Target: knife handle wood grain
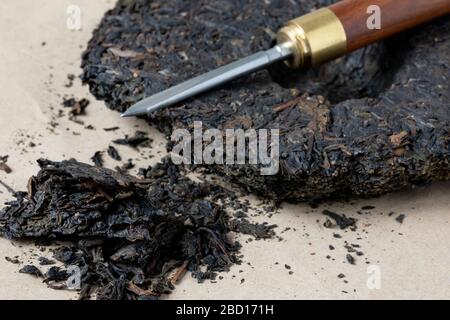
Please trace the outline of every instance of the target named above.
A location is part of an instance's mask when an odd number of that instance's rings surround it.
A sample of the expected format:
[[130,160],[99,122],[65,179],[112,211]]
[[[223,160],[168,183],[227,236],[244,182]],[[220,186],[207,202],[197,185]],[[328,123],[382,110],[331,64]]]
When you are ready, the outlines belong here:
[[[358,49],[379,41],[401,32],[420,25],[427,22],[444,15],[450,14],[450,0],[344,0],[328,7],[336,15],[343,25],[347,39],[347,52],[351,52]],[[379,10],[379,16],[381,24],[379,29],[371,28],[368,24],[368,20],[376,17],[370,15],[378,15],[377,10]]]

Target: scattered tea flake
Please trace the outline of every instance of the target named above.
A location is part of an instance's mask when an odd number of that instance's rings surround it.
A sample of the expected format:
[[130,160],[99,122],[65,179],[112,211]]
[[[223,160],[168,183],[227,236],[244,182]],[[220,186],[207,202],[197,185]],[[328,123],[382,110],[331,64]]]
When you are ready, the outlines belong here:
[[323,224],[324,227],[327,228],[332,228],[334,226],[330,219],[327,218],[325,222]]
[[[90,104],[89,100],[88,100],[84,98],[80,100],[76,100],[75,98],[71,98],[67,99],[63,99],[63,106],[71,109],[69,113],[69,120],[70,120],[80,125],[84,126],[84,122],[78,119],[77,117],[80,116],[85,115],[85,111],[89,104]],[[74,132],[72,133],[75,135],[79,135],[78,133]]]
[[103,128],[103,130],[107,132],[111,131],[115,131],[121,129],[118,127],[112,127],[108,128]]
[[346,248],[347,252],[352,253],[356,252],[356,251],[353,247],[348,244],[345,244],[344,247]]
[[149,138],[147,133],[142,131],[136,131],[134,135],[130,137],[126,134],[124,138],[120,139],[113,140],[113,143],[121,145],[127,145],[135,148],[144,143],[145,142],[152,142],[152,139]]
[[355,264],[355,259],[351,254],[347,254],[346,257],[347,262],[353,265]]
[[70,112],[71,112],[71,114],[75,116],[84,115],[85,113],[86,108],[88,107],[90,103],[89,100],[85,99],[81,99],[83,100],[78,101],[75,106],[74,106]]
[[266,223],[252,223],[245,219],[235,219],[231,221],[231,227],[233,231],[240,233],[254,236],[257,239],[271,238],[274,234],[273,229],[277,227],[276,225],[270,225]]
[[338,274],[337,278],[338,277],[340,279],[345,278],[345,274],[342,273]]
[[398,215],[395,219],[395,220],[401,224],[402,224],[406,216],[403,214]]
[[32,265],[26,265],[20,269],[19,272],[20,273],[22,273],[32,275],[38,277],[43,277],[43,275],[42,273],[36,266]]
[[121,161],[122,159],[117,150],[117,149],[112,146],[109,146],[107,152],[109,156],[113,159],[117,161]]
[[74,98],[70,98],[70,99],[64,101],[63,103],[64,107],[69,107],[71,108],[70,113],[71,116],[76,116],[85,115],[85,111],[88,106],[89,106],[90,102],[90,101],[84,98],[78,101]]
[[372,210],[376,208],[376,207],[371,205],[367,205],[360,208],[363,210]]
[[12,170],[6,163],[2,162],[0,162],[0,170],[1,170],[7,173],[8,174],[12,172]]
[[115,131],[120,129],[119,127],[115,126],[116,127],[103,128],[103,130],[107,132],[111,131]]
[[128,161],[122,165],[122,166],[117,169],[122,172],[127,172],[129,170],[133,169],[135,166],[135,164],[134,164],[132,159],[128,159]]
[[341,229],[345,229],[351,226],[354,226],[357,221],[356,219],[350,217],[346,217],[345,214],[338,214],[334,212],[328,210],[324,210],[323,213],[325,215],[333,219],[340,228]]
[[12,172],[12,170],[6,163],[8,160],[9,156],[7,155],[5,156],[0,156],[0,170],[2,170],[8,174]]
[[55,263],[55,261],[42,256],[38,258],[39,264],[43,266],[50,265],[56,264]]
[[76,77],[74,74],[68,74],[67,77],[68,82],[65,85],[66,88],[71,88],[73,85],[73,83]]
[[99,167],[103,167],[104,162],[103,157],[103,153],[102,151],[99,151],[95,152],[94,156],[91,157],[92,162],[97,166]]
[[64,281],[68,279],[69,275],[66,270],[64,270],[57,266],[52,266],[45,274],[45,278],[44,282],[48,282],[53,281],[57,282]]
[[290,270],[291,270],[291,266],[290,266],[286,264],[284,265],[285,269]]
[[19,264],[21,263],[19,259],[14,257],[15,258],[13,258],[6,256],[5,255],[5,260],[13,264]]
[[75,107],[76,102],[77,102],[75,98],[67,98],[69,99],[64,98],[62,103],[64,107],[69,108],[73,108],[74,105]]

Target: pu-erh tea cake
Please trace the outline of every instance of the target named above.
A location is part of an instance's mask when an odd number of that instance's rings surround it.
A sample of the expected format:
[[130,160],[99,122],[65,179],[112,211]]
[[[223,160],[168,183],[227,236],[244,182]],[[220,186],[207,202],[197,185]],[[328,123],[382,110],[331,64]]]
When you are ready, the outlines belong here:
[[[280,129],[280,167],[277,175],[261,176],[259,165],[215,165],[208,168],[264,195],[283,199],[308,200],[337,195],[378,195],[434,180],[444,180],[450,177],[449,152],[450,96],[450,19],[446,17],[420,28],[358,51],[350,55],[307,72],[291,71],[281,65],[259,72],[198,97],[151,115],[150,121],[169,135],[174,128],[191,128],[194,121],[201,121],[206,128]],[[83,57],[83,79],[97,98],[104,100],[110,108],[122,112],[141,99],[192,77],[271,46],[276,32],[286,21],[319,7],[331,4],[332,0],[270,1],[240,1],[122,0],[107,14],[94,34]]]

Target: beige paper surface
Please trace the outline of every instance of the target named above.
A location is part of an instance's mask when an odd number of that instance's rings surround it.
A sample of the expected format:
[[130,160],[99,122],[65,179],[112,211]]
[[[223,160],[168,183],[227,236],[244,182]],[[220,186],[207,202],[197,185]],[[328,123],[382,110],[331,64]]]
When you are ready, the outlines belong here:
[[[187,274],[170,298],[206,299],[213,298],[238,299],[331,299],[450,298],[450,183],[436,183],[430,186],[369,200],[357,200],[352,204],[332,203],[313,209],[304,204],[286,204],[272,218],[260,217],[255,219],[279,225],[277,232],[283,239],[246,242],[248,236],[239,237],[243,246],[243,264],[234,266],[231,272],[223,274],[224,279],[214,283],[198,284]],[[80,75],[80,55],[104,12],[114,5],[114,1],[64,0],[1,0],[0,6],[0,156],[9,155],[8,163],[14,171],[10,175],[0,170],[0,179],[16,190],[24,190],[29,176],[36,173],[38,169],[35,160],[41,157],[57,160],[72,158],[87,162],[96,150],[105,150],[112,140],[140,129],[148,131],[155,140],[153,150],[142,150],[141,154],[127,147],[118,147],[123,159],[133,158],[140,167],[156,162],[165,153],[163,136],[143,122],[135,119],[121,119],[118,113],[110,111],[100,102],[95,100],[77,78],[72,88],[65,88],[68,73]],[[49,289],[40,280],[17,272],[20,266],[9,263],[3,258],[18,256],[25,264],[33,247],[0,239],[0,299],[61,299],[76,298],[76,293]],[[87,125],[94,125],[94,131],[68,120],[67,116],[56,118],[64,95],[73,96],[78,99],[85,97],[92,101],[85,116],[80,118]],[[323,225],[325,218],[320,212],[327,208],[359,219],[357,232],[325,229]],[[74,4],[81,9],[81,31],[70,31],[67,27],[67,7]],[[346,262],[345,241],[359,244],[365,256],[357,257],[356,266]],[[365,205],[376,206],[369,215],[359,215],[355,212]],[[11,195],[0,185],[0,203],[10,199]],[[380,288],[371,288],[375,273],[379,271]],[[108,167],[114,167],[120,164],[104,156]],[[394,218],[399,214],[407,215],[402,225]],[[103,128],[117,126],[121,129],[115,132],[105,132]],[[333,237],[333,232],[343,235],[341,239]],[[346,276],[342,279],[337,278],[340,273]],[[30,142],[36,143],[36,147],[30,147]],[[335,246],[335,250],[330,250],[329,245]],[[291,275],[285,264],[291,267]],[[59,123],[53,128],[51,122]],[[148,160],[150,154],[156,157]],[[286,227],[292,228],[283,233]]]

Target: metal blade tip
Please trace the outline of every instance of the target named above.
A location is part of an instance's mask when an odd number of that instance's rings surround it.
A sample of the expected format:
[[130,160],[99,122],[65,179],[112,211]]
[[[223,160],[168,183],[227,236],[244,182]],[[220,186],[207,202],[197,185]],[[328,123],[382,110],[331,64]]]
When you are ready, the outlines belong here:
[[147,111],[141,107],[136,107],[138,106],[134,105],[123,113],[121,115],[122,118],[128,117],[132,117],[140,115],[147,114]]

